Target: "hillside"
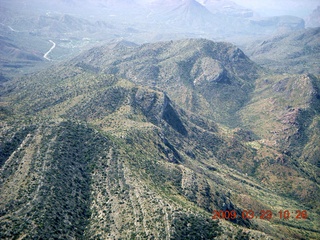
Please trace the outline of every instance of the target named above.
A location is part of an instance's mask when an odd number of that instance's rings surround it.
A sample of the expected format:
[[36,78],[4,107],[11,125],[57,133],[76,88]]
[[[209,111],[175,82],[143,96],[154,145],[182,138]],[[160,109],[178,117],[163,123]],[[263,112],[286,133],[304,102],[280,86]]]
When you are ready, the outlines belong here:
[[253,83],[261,71],[260,67],[253,62],[239,49],[229,43],[215,42],[203,39],[191,39],[185,40],[165,42],[161,42],[153,44],[145,44],[138,47],[131,47],[111,48],[107,46],[94,48],[71,61],[71,64],[85,69],[99,71],[109,74],[114,74],[139,84],[147,85],[151,87],[159,88],[167,92],[172,100],[186,109],[196,113],[200,113],[224,124],[231,125],[237,125],[237,119],[234,118],[234,114],[248,99],[247,93],[253,92]]
[[279,73],[312,73],[318,75],[320,74],[319,68],[320,50],[320,27],[316,28],[310,28],[305,30],[285,32],[285,33],[275,35],[271,37],[248,44],[243,48],[250,58],[261,65],[271,69]]
[[[315,239],[319,238],[318,222],[319,216],[319,163],[317,158],[319,151],[319,79],[311,75],[272,76],[263,71],[240,50],[231,44],[200,39],[189,39],[178,41],[163,42],[138,46],[127,42],[94,48],[67,62],[33,74],[1,83],[0,102],[1,135],[0,146],[0,235],[2,239],[66,238],[87,239],[226,239],[224,237],[266,239]],[[253,219],[211,219],[213,210],[234,210],[239,217],[246,210],[252,210],[257,217]],[[289,210],[291,214],[290,220],[280,219],[279,210]],[[271,210],[273,217],[267,219],[262,210]],[[275,131],[284,130],[278,134],[271,134],[272,125]],[[294,218],[305,209],[303,217]]]
[[24,67],[30,65],[32,66],[39,62],[43,61],[42,56],[38,53],[34,53],[27,50],[22,49],[15,45],[11,43],[10,39],[5,38],[0,36],[0,57],[1,55],[0,61],[1,69],[10,68],[19,68]]
[[[0,8],[1,12],[0,36],[9,37],[12,44],[23,50],[42,56],[50,49],[50,41],[56,42],[56,47],[51,54],[51,61],[65,61],[95,46],[100,46],[110,42],[124,40],[141,44],[149,42],[155,42],[200,37],[217,41],[230,41],[238,43],[244,40],[261,38],[286,30],[301,30],[305,27],[304,20],[298,17],[290,16],[260,17],[251,10],[236,4],[231,1],[216,1],[176,0],[164,1],[154,0],[116,1],[100,0],[62,1],[46,2],[39,0],[22,1],[16,0],[2,0]],[[31,64],[27,62],[18,63],[19,69],[15,68],[17,64],[9,65],[6,70],[10,76],[21,74],[47,65],[35,61]],[[0,53],[0,59],[5,57]]]
[[320,6],[317,7],[317,8],[313,10],[311,14],[306,18],[306,26],[309,27],[320,27]]

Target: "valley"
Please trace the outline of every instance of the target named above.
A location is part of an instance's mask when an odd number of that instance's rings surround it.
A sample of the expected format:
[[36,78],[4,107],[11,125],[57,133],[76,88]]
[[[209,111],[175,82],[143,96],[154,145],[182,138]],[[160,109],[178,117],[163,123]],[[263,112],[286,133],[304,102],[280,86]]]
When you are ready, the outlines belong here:
[[[1,6],[0,49],[0,239],[267,239],[320,239],[319,175],[320,159],[320,119],[319,26],[305,27],[303,18],[292,16],[261,17],[255,11],[230,1],[128,1],[82,0],[87,7],[83,9],[76,0],[41,3],[37,0],[19,2],[4,0]],[[311,16],[307,23],[316,24],[316,10]],[[24,8],[16,9],[17,4],[23,4]]]
[[[319,196],[318,183],[319,172],[313,167],[318,165],[317,139],[306,137],[307,131],[312,131],[317,137],[318,105],[317,99],[319,79],[311,76],[298,77],[287,76],[300,85],[304,84],[305,88],[300,88],[306,95],[290,103],[292,107],[287,110],[287,104],[268,99],[268,91],[276,91],[280,100],[289,90],[295,99],[295,86],[276,77],[265,84],[266,73],[231,45],[202,40],[184,40],[176,42],[165,42],[133,47],[118,46],[114,48],[93,49],[65,64],[5,83],[1,91],[3,148],[6,155],[2,155],[2,195],[4,212],[1,219],[8,230],[8,225],[16,226],[13,234],[19,234],[20,229],[27,234],[30,227],[17,222],[13,225],[14,215],[21,219],[33,213],[30,224],[36,224],[38,229],[29,236],[49,236],[52,231],[59,235],[57,230],[45,228],[55,225],[67,217],[65,210],[79,205],[71,196],[62,193],[73,193],[84,204],[86,215],[70,215],[70,225],[75,221],[87,221],[89,225],[65,233],[77,238],[86,234],[100,238],[134,236],[149,239],[151,232],[158,238],[180,238],[189,231],[172,228],[176,224],[186,224],[192,219],[197,222],[191,228],[194,233],[219,235],[220,231],[231,236],[235,226],[226,221],[220,221],[219,228],[210,218],[210,213],[215,210],[236,210],[239,215],[244,209],[253,210],[257,215],[262,209],[271,210],[275,217],[280,210],[307,210],[309,218],[305,221],[293,219],[283,232],[284,221],[274,218],[269,221],[240,219],[235,222],[249,235],[268,238],[269,234],[277,238],[299,234],[316,238],[318,213],[317,200]],[[220,104],[231,105],[240,96],[234,95],[229,104],[224,96],[209,97],[199,84],[206,84],[204,89],[232,91],[233,85],[243,85],[242,81],[254,84],[254,88],[242,88],[246,91],[251,91],[251,97],[227,112],[209,108]],[[205,75],[207,65],[198,62],[210,62],[208,56],[214,57],[227,72],[218,79],[212,70]],[[176,72],[181,72],[179,60],[186,61],[199,68],[192,79],[189,75],[177,78]],[[138,66],[145,61],[157,64],[159,78],[150,77],[149,72]],[[276,135],[257,119],[267,121],[275,131],[280,116],[287,131]],[[175,79],[170,83],[170,77],[161,78],[162,68],[167,69],[166,65],[174,66],[173,62],[177,62],[177,67],[170,70]],[[120,65],[108,65],[101,57],[112,63],[110,56],[115,56],[115,62],[120,63],[116,56],[118,52],[129,60],[122,60]],[[260,88],[264,89],[268,102],[257,102],[258,106],[266,104],[261,113],[255,107],[256,98],[264,100]],[[308,125],[298,129],[300,116],[295,108],[309,113],[303,122]],[[261,117],[269,104],[279,116],[269,115],[270,119]],[[25,208],[18,202],[9,202],[15,198],[29,202],[31,208]],[[196,56],[192,56],[196,45],[202,51]],[[174,215],[184,216],[182,222],[176,222]],[[252,76],[242,73],[243,69],[251,69]],[[222,54],[220,59],[216,51],[228,52],[228,57]],[[121,74],[121,63],[125,66],[127,75]],[[71,185],[59,186],[59,181],[70,182]],[[195,99],[189,103],[186,97],[190,94]],[[22,182],[12,189],[13,185],[18,179]],[[115,68],[119,70],[115,73],[106,72]],[[11,232],[2,230],[7,238]],[[96,63],[85,59],[100,59]],[[123,215],[119,215],[119,206],[123,209]],[[115,226],[127,226],[125,231]],[[133,72],[136,67],[141,70],[137,73]],[[57,213],[51,209],[54,203]],[[277,85],[285,90],[279,91]],[[107,224],[101,230],[101,224]],[[155,227],[154,221],[160,222]],[[180,51],[182,45],[186,50]]]

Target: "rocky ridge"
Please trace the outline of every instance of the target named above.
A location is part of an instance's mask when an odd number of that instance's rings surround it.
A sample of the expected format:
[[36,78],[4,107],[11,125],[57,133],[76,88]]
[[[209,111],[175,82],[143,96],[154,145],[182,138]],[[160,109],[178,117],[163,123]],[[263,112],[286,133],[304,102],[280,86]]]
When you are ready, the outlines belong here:
[[[271,76],[246,57],[243,52],[230,44],[193,39],[174,42],[164,42],[137,46],[127,43],[95,48],[68,63],[27,76],[1,83],[1,147],[0,162],[1,166],[0,205],[1,238],[46,238],[53,237],[95,239],[141,238],[148,239],[169,239],[241,237],[293,239],[305,236],[315,240],[318,236],[317,221],[319,216],[318,199],[317,134],[319,115],[318,111],[319,79],[312,75]],[[243,210],[252,209],[258,217],[261,210],[270,209],[275,216],[269,221],[262,219],[211,220],[212,212],[214,210],[235,210],[240,216]],[[307,210],[309,216],[307,220],[280,220],[276,214],[283,209],[298,210]],[[188,105],[187,93],[199,102]],[[278,134],[272,133],[268,124],[273,125]],[[224,98],[215,94],[226,90]],[[222,105],[227,111],[215,109]],[[228,116],[227,121],[217,116]],[[234,89],[242,89],[239,95]]]

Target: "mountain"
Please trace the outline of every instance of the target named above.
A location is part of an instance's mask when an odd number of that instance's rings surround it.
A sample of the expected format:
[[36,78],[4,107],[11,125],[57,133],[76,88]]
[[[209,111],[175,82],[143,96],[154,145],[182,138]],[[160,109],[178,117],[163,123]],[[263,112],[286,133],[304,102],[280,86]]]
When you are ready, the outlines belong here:
[[[102,45],[111,42],[124,40],[140,44],[148,42],[153,42],[184,39],[189,38],[204,38],[219,41],[229,41],[238,44],[249,39],[260,39],[269,35],[289,30],[293,31],[305,29],[304,20],[293,16],[279,16],[268,18],[261,18],[251,10],[226,0],[222,1],[209,0],[205,1],[187,0],[162,1],[156,0],[128,0],[116,1],[112,0],[50,1],[45,2],[38,0],[23,1],[13,0],[3,0],[1,6],[1,20],[0,35],[10,38],[14,45],[29,52],[45,54],[50,50],[52,42],[57,45],[50,53],[50,60],[55,61],[61,61],[72,58],[79,53],[97,45]],[[22,64],[19,69],[9,68],[8,74],[12,76],[21,73],[42,67],[47,64]]]
[[305,25],[305,24],[304,20],[298,17],[292,16],[275,16],[277,17],[263,18],[252,22],[252,23],[261,27],[262,26],[268,28],[275,28],[278,30],[297,30],[304,29]]
[[[93,69],[109,74],[115,74],[136,83],[164,90],[173,101],[183,108],[196,114],[200,114],[221,124],[234,128],[239,126],[251,131],[257,127],[259,128],[251,133],[261,142],[274,142],[278,143],[271,146],[282,152],[308,161],[306,157],[301,156],[303,149],[318,142],[311,137],[307,137],[311,128],[318,133],[316,125],[319,107],[318,102],[319,89],[317,77],[311,75],[276,77],[262,69],[248,58],[241,50],[230,44],[221,42],[214,42],[203,39],[191,39],[151,44],[146,44],[139,47],[117,48],[102,47],[92,49],[88,52],[74,59],[71,64],[86,69]],[[318,43],[317,31],[307,31],[294,36],[294,38],[306,41],[311,47],[313,43]],[[294,88],[297,83],[304,97],[297,97]],[[273,110],[275,115],[268,113],[267,117],[263,114],[269,107]],[[267,92],[265,99],[258,101],[254,99],[261,99],[261,91]],[[317,165],[317,157],[310,157],[309,161]],[[316,146],[310,155],[316,156],[317,149]],[[282,61],[283,66],[288,65],[287,58]],[[282,92],[279,96],[275,98],[275,92]],[[302,46],[300,42],[295,46]],[[275,99],[270,102],[270,97]],[[288,101],[286,105],[283,99]],[[260,108],[261,104],[264,108]]]
[[[197,116],[187,115],[177,108],[164,93],[135,85],[108,75],[93,75],[78,68],[62,68],[54,69],[44,83],[48,86],[67,87],[68,82],[79,86],[66,91],[57,91],[56,100],[45,97],[49,100],[45,103],[40,99],[56,89],[47,88],[32,76],[27,88],[34,88],[32,99],[29,110],[20,105],[20,101],[15,102],[22,107],[15,108],[14,112],[24,111],[26,119],[33,116],[38,116],[31,126],[25,125],[18,129],[9,123],[12,116],[5,116],[9,120],[3,129],[3,141],[1,158],[2,174],[1,197],[2,221],[1,238],[8,238],[22,235],[32,238],[65,237],[86,238],[152,237],[159,239],[170,237],[179,238],[203,236],[208,239],[220,234],[220,227],[209,218],[213,202],[220,206],[225,205],[235,208],[228,196],[221,192],[222,197],[213,201],[213,196],[218,189],[214,179],[208,182],[202,175],[199,163],[192,167],[194,159],[201,158],[205,171],[209,174],[218,170],[210,161],[206,163],[204,148],[214,143],[221,145],[225,140],[217,136],[215,124],[205,121]],[[58,73],[67,74],[65,80],[60,83],[51,78]],[[250,222],[241,220],[237,223],[246,226]],[[17,163],[21,168],[20,172],[13,171]],[[22,156],[15,155],[23,145]],[[200,136],[203,140],[203,144],[196,146]],[[65,104],[71,107],[63,110],[59,107]],[[66,120],[60,119],[59,114],[68,116]],[[184,145],[189,146],[190,150],[182,151]],[[50,116],[50,123],[41,117]],[[91,127],[85,123],[96,125],[101,127]],[[11,185],[17,179],[20,184]],[[59,108],[65,112],[55,113]],[[37,76],[48,76],[49,72]],[[19,97],[15,94],[4,95]],[[186,121],[190,116],[193,121]],[[75,93],[74,98],[68,96]],[[27,201],[28,205],[20,205]],[[72,226],[70,231],[66,225]],[[82,94],[89,90],[88,95]],[[18,210],[18,215],[13,213]]]
[[18,72],[22,69],[29,68],[29,69],[33,68],[38,65],[42,64],[44,60],[41,53],[35,51],[31,49],[25,48],[22,46],[17,46],[14,41],[10,38],[0,35],[0,64],[1,72],[6,75],[11,76],[13,72]]
[[[94,48],[69,61],[32,74],[1,83],[0,92],[0,170],[0,236],[4,239],[22,238],[131,239],[223,239],[227,236],[235,238],[276,239],[319,238],[318,222],[319,216],[319,165],[317,157],[319,152],[319,78],[312,75],[275,75],[263,70],[253,62],[239,49],[232,44],[201,39],[185,39],[185,40],[136,45],[125,41]],[[214,211],[231,211],[239,217],[234,219],[212,219]],[[285,220],[280,214],[287,210],[291,219]]]
[[307,17],[306,22],[306,26],[309,27],[320,27],[320,6],[319,6]]
[[[17,46],[13,44],[10,43],[10,39],[6,39],[5,37],[0,37],[0,52],[1,56],[5,56],[7,61],[9,61],[10,58],[10,62],[11,62],[18,59],[22,61],[24,60],[27,61],[43,61],[42,56],[40,56],[40,54],[30,52],[22,50]],[[5,64],[9,64],[8,62]],[[2,62],[4,60],[3,58]]]
[[198,0],[198,2],[204,6],[210,11],[215,14],[220,13],[231,16],[238,17],[250,18],[258,15],[252,10],[241,6],[232,1],[226,0]]
[[147,15],[146,13],[147,22],[143,19],[141,19],[141,23],[144,22],[146,28],[150,31],[154,31],[158,28],[158,32],[162,32],[164,33],[169,32],[173,34],[177,32],[181,34],[186,33],[193,34],[197,32],[205,32],[209,29],[215,28],[220,22],[219,18],[215,16],[203,6],[194,0],[185,0],[165,1],[156,0],[139,3],[146,8]]
[[283,33],[248,44],[243,48],[248,55],[255,61],[261,65],[270,68],[279,73],[312,73],[318,75],[319,73],[320,43],[319,39],[320,37],[320,28],[311,28],[309,29]]
[[3,63],[3,69],[8,75],[13,76],[22,73],[35,70],[47,65],[48,61],[43,56],[49,51],[52,46],[52,41],[56,44],[54,49],[50,53],[49,58],[54,61],[60,61],[76,55],[80,52],[95,46],[99,42],[110,42],[121,35],[124,36],[139,32],[133,28],[116,27],[109,22],[101,21],[91,21],[66,14],[52,13],[48,13],[44,15],[35,15],[30,16],[22,14],[13,18],[9,14],[14,15],[13,11],[8,11],[8,15],[0,26],[1,48],[0,57]]
[[[94,48],[76,58],[72,61],[75,66],[83,66],[84,69],[97,69],[109,74],[115,74],[140,84],[146,84],[151,87],[158,87],[166,91],[175,102],[187,109],[195,112],[204,114],[224,124],[237,125],[237,120],[233,115],[248,99],[245,93],[253,91],[253,81],[258,75],[260,68],[243,54],[241,50],[228,43],[218,42],[214,42],[203,39],[190,39],[184,40],[142,45],[135,48],[110,48],[107,46]],[[228,109],[224,108],[227,101],[228,103]],[[232,99],[228,98],[232,94]]]

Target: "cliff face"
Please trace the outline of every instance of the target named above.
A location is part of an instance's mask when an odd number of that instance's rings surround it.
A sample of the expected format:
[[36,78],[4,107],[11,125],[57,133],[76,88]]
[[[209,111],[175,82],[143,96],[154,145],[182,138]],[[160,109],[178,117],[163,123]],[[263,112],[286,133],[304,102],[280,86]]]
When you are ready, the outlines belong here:
[[254,63],[239,49],[228,43],[218,43],[202,39],[200,40],[190,39],[172,42],[164,42],[152,44],[146,44],[139,47],[131,47],[111,48],[105,47],[93,49],[86,53],[74,59],[75,64],[80,62],[89,68],[89,66],[96,68],[108,74],[115,74],[136,83],[158,88],[163,89],[172,100],[184,108],[199,114],[205,115],[218,121],[225,124],[236,125],[238,121],[234,118],[234,114],[248,99],[248,93],[253,90],[253,82],[258,76],[261,69]]
[[[318,183],[319,79],[312,75],[269,75],[245,56],[243,52],[229,44],[212,42],[205,40],[186,40],[136,46],[125,44],[95,48],[68,63],[33,74],[1,83],[0,116],[1,120],[0,163],[0,237],[6,239],[22,238],[131,239],[209,239],[228,235],[233,237],[250,236],[261,239],[274,238],[294,238],[307,235],[315,239],[320,235],[315,228],[319,213],[318,204],[319,194]],[[239,217],[246,210],[252,210],[258,218],[252,219],[211,219],[213,210],[235,211]],[[308,210],[308,220],[293,220],[285,223],[279,219],[278,212],[287,209]],[[273,217],[268,221],[259,215],[263,209],[272,211]]]

